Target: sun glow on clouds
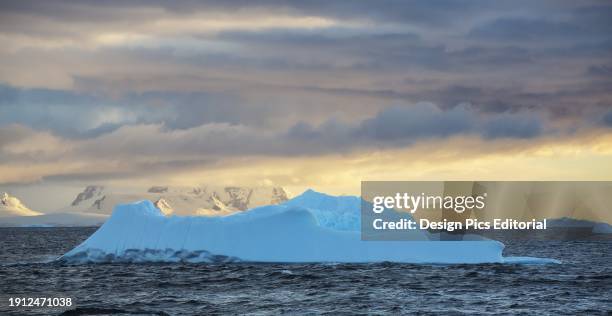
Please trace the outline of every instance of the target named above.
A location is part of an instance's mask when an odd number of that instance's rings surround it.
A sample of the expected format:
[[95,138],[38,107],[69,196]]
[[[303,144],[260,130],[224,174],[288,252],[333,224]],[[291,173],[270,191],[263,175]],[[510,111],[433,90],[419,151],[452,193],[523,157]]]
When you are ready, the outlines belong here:
[[279,29],[305,29],[322,28],[336,26],[340,24],[338,21],[328,18],[312,16],[297,16],[281,15],[259,16],[214,15],[209,16],[173,19],[161,19],[151,23],[151,28],[163,34],[205,33],[234,30],[257,30],[278,28]]
[[99,45],[103,45],[114,46],[133,43],[137,41],[141,41],[150,38],[142,34],[130,33],[102,33],[93,36],[93,42]]
[[[267,175],[274,183],[289,183],[298,192],[309,187],[314,187],[324,191],[339,194],[359,194],[361,180],[534,180],[608,180],[612,175],[612,166],[608,163],[612,157],[612,136],[594,137],[588,134],[568,140],[549,139],[537,144],[529,144],[524,141],[510,141],[493,143],[470,137],[439,141],[422,142],[408,149],[363,152],[345,155],[334,155],[305,159],[282,159],[269,162],[262,160],[261,166],[252,170],[275,170],[274,175]],[[237,175],[251,173],[247,170],[241,170]],[[594,143],[599,144],[599,149],[592,148]]]
[[[83,49],[87,50],[112,46],[124,46],[133,47],[141,45],[152,47],[178,39],[192,38],[204,35],[213,35],[218,32],[229,31],[259,31],[269,29],[279,29],[290,30],[304,29],[308,30],[341,26],[357,26],[357,23],[335,20],[331,18],[311,16],[273,15],[250,15],[209,14],[199,16],[164,18],[154,18],[150,21],[141,22],[127,25],[110,25],[105,28],[86,28],[82,30],[73,30],[50,37],[46,37],[15,35],[9,36],[0,33],[0,37],[6,43],[11,43],[11,45],[5,45],[3,49],[16,54],[20,50],[37,48],[47,50],[58,49]],[[55,26],[61,26],[63,22],[55,22]]]
[[[206,160],[204,155],[172,151],[172,143],[179,142],[190,132],[164,132],[151,127],[130,136],[105,137],[106,141],[96,139],[84,140],[65,140],[42,133],[32,133],[16,142],[8,143],[0,147],[0,154],[6,157],[20,155],[21,159],[3,164],[0,182],[30,182],[49,177],[73,174],[78,178],[90,178],[127,186],[137,183],[162,182],[172,184],[199,184],[204,179],[213,179],[220,184],[234,185],[239,184],[259,185],[272,183],[285,186],[296,193],[310,186],[331,193],[358,194],[360,180],[586,180],[609,179],[612,174],[612,168],[608,162],[612,157],[612,135],[588,133],[562,139],[551,137],[538,140],[500,140],[493,142],[469,136],[419,142],[408,148],[383,150],[374,149],[353,151],[342,154],[327,154],[315,156],[274,157],[259,154],[215,159],[215,152],[210,153],[211,160]],[[141,142],[142,136],[156,140],[147,145],[156,154],[140,154],[140,149],[136,147],[132,153],[127,149],[118,156],[112,153],[92,152],[91,148],[109,141],[115,144],[123,143],[122,148],[129,148],[133,141]],[[110,170],[125,176],[108,175]],[[154,146],[165,150],[155,151]],[[215,127],[210,127],[213,137]],[[235,133],[245,133],[236,128]],[[153,168],[156,172],[144,172]]]
[[197,35],[212,34],[223,31],[255,31],[267,29],[308,29],[325,28],[342,25],[338,21],[328,18],[312,16],[296,16],[282,15],[260,16],[213,15],[208,16],[188,17],[158,19],[130,29],[130,32],[104,32],[91,35],[92,42],[98,45],[116,46],[144,42],[151,44],[155,41],[170,38],[174,36],[183,37],[190,34]]

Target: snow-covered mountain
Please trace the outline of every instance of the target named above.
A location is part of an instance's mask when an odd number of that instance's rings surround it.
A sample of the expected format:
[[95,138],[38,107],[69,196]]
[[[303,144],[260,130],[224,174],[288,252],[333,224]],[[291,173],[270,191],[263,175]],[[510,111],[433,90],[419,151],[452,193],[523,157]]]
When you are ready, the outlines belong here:
[[90,214],[66,213],[58,213],[44,214],[30,209],[21,202],[18,198],[11,196],[7,193],[2,193],[0,200],[0,226],[9,227],[40,226],[99,226],[107,219],[108,215]]
[[213,186],[181,187],[153,186],[143,192],[125,193],[101,186],[92,185],[86,187],[64,211],[75,212],[83,212],[101,214],[111,214],[115,205],[129,203],[141,200],[149,200],[165,214],[188,215],[199,215],[216,216],[229,214],[260,206],[278,204],[289,200],[283,188],[277,187],[217,187]]
[[174,212],[171,206],[170,205],[165,199],[161,198],[154,203],[154,205],[165,215],[169,215],[173,213]]
[[30,209],[26,206],[17,198],[8,194],[8,193],[4,192],[0,198],[0,217],[19,216],[32,216],[41,215],[42,213],[34,211]]
[[77,206],[81,205],[82,202],[90,200],[94,200],[95,201],[99,199],[104,196],[104,186],[90,185],[85,188],[83,192],[79,193],[75,199],[71,204],[71,206]]

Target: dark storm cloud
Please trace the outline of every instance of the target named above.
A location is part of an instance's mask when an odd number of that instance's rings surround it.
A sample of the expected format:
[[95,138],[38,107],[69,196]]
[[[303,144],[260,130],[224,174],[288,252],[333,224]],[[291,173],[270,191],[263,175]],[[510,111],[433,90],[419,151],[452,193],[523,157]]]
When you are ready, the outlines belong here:
[[600,77],[610,79],[612,79],[612,65],[593,65],[588,68],[586,73],[591,76]]
[[283,30],[275,29],[263,32],[245,31],[230,31],[222,32],[215,37],[219,39],[256,44],[267,45],[273,44],[287,46],[297,45],[301,47],[306,47],[310,46],[316,48],[331,47],[336,47],[344,49],[348,51],[363,48],[359,44],[384,48],[387,46],[393,46],[397,47],[402,44],[406,45],[410,43],[421,42],[421,37],[417,34],[408,32],[402,33],[384,33],[364,34],[364,30],[355,30],[339,28],[330,28],[322,31],[306,30]]
[[424,104],[419,104],[412,107],[391,107],[380,112],[374,117],[363,121],[355,132],[356,135],[371,139],[375,139],[379,141],[392,141],[405,139],[412,140],[422,138],[441,137],[445,137],[467,132],[472,128],[474,118],[470,116],[471,113],[463,107],[458,107],[449,111],[444,112],[432,105]]
[[500,41],[508,40],[515,41],[539,41],[544,42],[560,40],[580,41],[609,39],[612,28],[612,5],[608,4],[578,6],[558,14],[543,15],[536,17],[501,17],[477,26],[472,29],[469,34],[472,37]]
[[0,84],[0,106],[9,106],[17,104],[21,105],[31,103],[46,103],[53,104],[74,105],[89,104],[99,102],[96,98],[86,94],[80,94],[69,91],[39,88],[33,89],[22,89],[6,85]]
[[71,138],[92,138],[114,131],[124,125],[163,123],[168,129],[186,129],[210,123],[220,123],[258,125],[263,125],[274,109],[267,106],[243,105],[238,98],[222,94],[204,93],[149,92],[128,94],[117,98],[96,96],[89,93],[77,93],[69,91],[46,89],[21,89],[0,84],[0,125],[14,123],[29,126],[38,130],[48,130],[60,136]]
[[558,22],[526,19],[520,18],[503,18],[479,26],[473,29],[469,34],[473,37],[497,40],[513,40],[524,41],[543,40],[551,40],[575,37],[579,36],[592,35],[588,30],[582,28],[578,25],[566,22]]
[[181,93],[167,91],[163,92],[155,91],[157,92],[146,92],[138,94],[131,94],[125,97],[126,102],[136,104],[142,104],[147,105],[148,110],[153,111],[160,107],[165,107],[172,116],[158,118],[154,123],[164,123],[167,128],[174,129],[186,129],[210,123],[221,123],[255,125],[260,125],[265,124],[266,120],[275,109],[265,105],[245,104],[238,96],[219,93],[189,92]]
[[[419,34],[409,32],[364,34],[342,29],[333,29],[324,31],[298,31],[276,30],[254,32],[236,31],[220,33],[216,38],[226,41],[231,41],[261,48],[272,47],[276,49],[295,50],[299,56],[299,49],[306,52],[311,51],[334,56],[324,67],[334,67],[337,60],[343,61],[342,56],[347,60],[352,57],[360,60],[342,68],[367,71],[387,71],[395,69],[410,69],[416,67],[436,70],[457,71],[474,70],[475,67],[488,69],[492,66],[498,67],[529,63],[533,61],[532,53],[528,49],[515,46],[487,47],[488,46],[471,45],[461,49],[451,50],[444,44],[433,43],[423,40]],[[288,53],[287,58],[280,66],[290,63],[292,55]],[[322,65],[311,65],[315,67]]]
[[432,104],[424,103],[409,107],[391,107],[380,112],[374,117],[363,121],[355,131],[354,135],[383,142],[387,141],[406,140],[413,141],[430,138],[441,138],[464,134],[475,134],[487,139],[506,138],[531,138],[540,136],[542,132],[542,123],[540,119],[529,115],[504,113],[500,114],[480,115],[471,105],[460,105],[449,110],[445,111]]
[[612,128],[612,111],[610,111],[604,115],[602,120],[605,125]]
[[[287,137],[298,145],[305,144],[313,145],[320,150],[328,151],[332,149],[375,146],[375,147],[404,146],[428,139],[437,139],[462,135],[476,135],[489,140],[504,138],[528,139],[540,136],[544,132],[543,123],[540,118],[522,114],[515,114],[505,113],[480,116],[470,105],[461,105],[449,110],[445,111],[430,103],[420,103],[412,106],[397,106],[386,108],[375,115],[356,124],[344,124],[334,119],[315,127],[304,122],[299,122],[289,129]],[[320,146],[325,144],[326,148]]]
[[513,138],[524,139],[533,138],[541,135],[543,129],[541,120],[535,117],[531,117],[526,115],[512,115],[505,114],[500,116],[499,116],[485,122],[482,132],[482,136],[487,139],[506,138]]
[[40,130],[50,130],[56,134],[68,137],[94,137],[114,130],[127,123],[137,123],[147,122],[142,117],[138,117],[137,112],[143,109],[126,109],[120,103],[86,94],[76,93],[69,91],[46,89],[22,89],[6,86],[0,86],[0,125],[11,124],[21,124]]
[[429,103],[389,107],[372,116],[356,122],[347,122],[335,117],[317,125],[300,122],[285,130],[273,131],[238,125],[212,123],[182,130],[169,130],[162,125],[143,125],[125,126],[112,132],[78,144],[71,153],[73,159],[110,159],[128,162],[131,169],[146,170],[146,165],[162,168],[184,168],[183,162],[203,163],[201,159],[208,159],[212,162],[228,157],[262,156],[269,157],[307,156],[343,152],[351,152],[377,148],[381,149],[402,148],[424,141],[459,136],[474,136],[490,141],[501,139],[530,139],[549,133],[541,119],[523,114],[495,114],[480,116],[467,104],[445,111]]

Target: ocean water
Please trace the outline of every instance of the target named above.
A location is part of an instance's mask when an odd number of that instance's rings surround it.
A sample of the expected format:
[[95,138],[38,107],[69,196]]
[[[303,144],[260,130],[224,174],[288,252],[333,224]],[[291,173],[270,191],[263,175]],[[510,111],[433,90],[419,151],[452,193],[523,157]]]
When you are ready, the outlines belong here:
[[[489,314],[612,315],[612,240],[591,239],[574,241],[528,240],[503,240],[506,245],[505,255],[547,257],[562,260],[563,264],[529,265],[485,264],[481,265],[420,265],[387,263],[365,264],[262,264],[246,263],[212,264],[105,264],[71,265],[52,261],[94,233],[95,228],[0,228],[0,315],[92,315],[115,314],[123,315],[284,314],[425,314]],[[76,305],[64,309],[7,307],[9,297],[41,297],[70,297]]]

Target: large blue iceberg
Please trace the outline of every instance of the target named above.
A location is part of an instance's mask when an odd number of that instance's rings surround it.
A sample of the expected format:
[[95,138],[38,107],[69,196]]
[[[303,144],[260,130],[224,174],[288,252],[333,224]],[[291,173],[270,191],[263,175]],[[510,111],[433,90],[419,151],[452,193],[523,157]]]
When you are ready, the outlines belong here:
[[92,236],[59,259],[69,262],[216,262],[222,261],[283,262],[297,263],[312,262],[341,262],[362,263],[388,261],[392,262],[450,264],[463,263],[559,263],[555,260],[526,257],[503,257],[503,243],[492,240],[448,241],[430,241],[426,232],[416,232],[422,235],[422,239],[415,241],[362,241],[360,235],[360,199],[356,197],[334,197],[309,190],[300,196],[280,205],[265,206],[223,217],[198,217],[166,216],[147,200],[131,204],[117,205],[112,215]]

